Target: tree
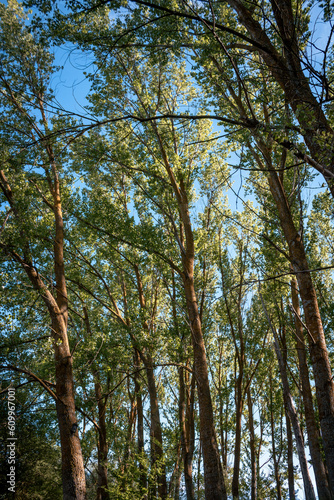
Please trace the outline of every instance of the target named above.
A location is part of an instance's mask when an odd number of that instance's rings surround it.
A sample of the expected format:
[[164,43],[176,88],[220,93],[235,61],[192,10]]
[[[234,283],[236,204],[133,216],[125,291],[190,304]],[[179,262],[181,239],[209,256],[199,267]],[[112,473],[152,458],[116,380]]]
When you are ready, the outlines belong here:
[[[6,255],[16,263],[27,276],[32,286],[41,297],[49,314],[54,351],[56,391],[49,390],[55,399],[61,440],[63,488],[65,498],[85,498],[85,479],[75,410],[72,361],[67,332],[68,314],[68,303],[65,274],[64,251],[64,227],[59,169],[56,161],[62,162],[61,145],[56,145],[49,137],[52,125],[48,123],[46,102],[53,99],[47,88],[52,66],[52,59],[34,32],[24,25],[24,15],[19,5],[13,0],[7,7],[1,5],[2,64],[0,77],[2,118],[1,124],[2,160],[3,168],[0,173],[0,185],[2,193],[2,204],[7,202],[7,212],[3,220],[3,231],[1,248]],[[49,229],[52,235],[51,244],[54,265],[51,287],[45,280],[39,270],[41,259],[41,239],[48,238]],[[30,173],[30,165],[36,162],[43,173]],[[38,243],[34,237],[34,220],[38,222]],[[38,207],[34,206],[33,192],[38,194]],[[54,131],[61,125],[54,121]],[[22,39],[22,45],[17,46],[17,39]],[[55,280],[54,293],[51,288]]]

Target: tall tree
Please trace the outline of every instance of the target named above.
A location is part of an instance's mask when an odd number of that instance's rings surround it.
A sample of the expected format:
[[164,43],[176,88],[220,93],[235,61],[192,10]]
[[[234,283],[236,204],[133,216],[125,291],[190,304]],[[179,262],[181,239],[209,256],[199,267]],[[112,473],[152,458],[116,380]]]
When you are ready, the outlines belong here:
[[[85,477],[78,430],[78,424],[75,410],[72,359],[68,338],[68,301],[65,274],[64,249],[64,225],[59,171],[63,160],[60,148],[49,137],[52,127],[47,118],[47,108],[52,96],[48,89],[49,78],[52,71],[52,58],[37,35],[25,25],[25,20],[21,7],[13,0],[7,6],[1,5],[1,71],[0,76],[2,117],[1,121],[2,167],[0,174],[0,184],[3,202],[9,203],[9,211],[3,223],[6,227],[2,236],[1,249],[19,265],[43,300],[49,314],[54,353],[56,389],[54,395],[57,411],[62,453],[62,474],[64,499],[85,498]],[[50,229],[53,241],[49,247],[53,257],[53,274],[50,285],[39,271],[40,249],[34,238],[34,224],[37,219],[43,219],[39,231],[39,239]],[[41,173],[30,173],[30,165],[38,163]],[[39,199],[39,208],[34,208],[36,194]],[[54,121],[54,130],[59,126]],[[43,228],[44,219],[47,225]]]

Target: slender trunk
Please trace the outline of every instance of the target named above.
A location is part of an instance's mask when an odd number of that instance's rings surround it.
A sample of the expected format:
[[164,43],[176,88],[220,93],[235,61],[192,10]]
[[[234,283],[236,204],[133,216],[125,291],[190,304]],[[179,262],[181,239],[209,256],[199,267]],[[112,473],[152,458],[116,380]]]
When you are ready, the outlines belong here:
[[319,500],[331,500],[332,497],[330,492],[326,470],[322,457],[320,444],[321,440],[314,410],[312,393],[309,376],[306,354],[306,348],[304,336],[303,326],[301,322],[301,314],[297,289],[297,282],[294,277],[291,281],[291,288],[292,304],[294,309],[294,313],[296,336],[296,346],[298,357],[300,375],[302,386],[302,394],[305,413],[305,419],[310,453],[314,470],[319,498]]
[[96,500],[109,500],[110,496],[108,490],[107,468],[108,452],[107,436],[105,416],[106,408],[106,402],[102,395],[102,388],[97,374],[95,382],[95,394],[98,406],[98,422],[99,428],[98,451],[98,470],[97,493]]
[[251,500],[256,500],[257,496],[257,465],[255,449],[255,435],[253,413],[253,406],[250,388],[248,388],[247,393],[248,414],[249,414],[248,424],[249,428],[250,442],[249,447],[250,445],[251,465]]
[[184,277],[184,286],[186,295],[188,312],[192,333],[192,340],[194,356],[194,366],[197,385],[199,407],[200,425],[200,432],[202,447],[204,467],[205,497],[208,500],[227,500],[226,492],[214,425],[213,410],[209,382],[206,354],[194,287],[193,278],[187,273]]
[[[151,427],[150,431],[151,449],[151,464],[153,469],[157,465],[160,471],[157,475],[157,482],[158,494],[161,499],[166,499],[168,494],[165,465],[164,463],[162,433],[158,400],[156,386],[153,361],[149,352],[145,352],[143,350],[138,351],[143,362],[146,370],[150,403],[150,407]],[[146,313],[146,302],[144,294],[144,290],[138,266],[135,263],[134,268],[136,275],[140,306],[142,311]],[[144,318],[143,325],[144,330],[149,331],[147,320]],[[152,487],[152,492],[154,495],[155,486],[154,484]]]
[[157,137],[164,166],[169,178],[178,206],[181,222],[180,234],[176,235],[182,261],[182,269],[177,269],[182,278],[192,338],[192,342],[194,357],[194,373],[196,378],[199,407],[200,427],[200,433],[202,445],[204,469],[205,494],[206,500],[227,500],[226,492],[217,441],[215,432],[213,410],[209,382],[207,361],[201,321],[197,300],[194,282],[194,271],[195,249],[194,239],[189,210],[189,206],[185,183],[182,177],[177,181],[173,170],[170,165],[163,141],[159,133],[156,123],[152,122],[152,127]]
[[270,188],[278,209],[280,220],[289,248],[293,269],[296,273],[308,331],[309,347],[315,381],[320,423],[331,491],[334,492],[334,386],[322,324],[315,290],[309,270],[302,238],[296,230],[283,186],[276,172],[271,169],[269,182]]
[[240,365],[239,367],[239,375],[236,382],[236,422],[235,439],[234,460],[234,464],[232,484],[232,494],[233,500],[237,500],[239,497],[239,476],[240,470],[241,448],[241,432],[242,412],[243,408],[242,385],[243,371],[240,371]]
[[[107,438],[107,434],[105,418],[107,399],[103,397],[98,368],[94,362],[93,367],[93,372],[95,392],[95,396],[98,408],[98,468],[97,491],[96,500],[109,500],[107,472],[108,449]],[[92,338],[92,333],[87,308],[85,305],[83,309],[84,320],[87,332],[89,338]]]
[[200,475],[202,456],[202,444],[200,440],[199,447],[197,465],[197,472],[198,470],[197,479],[197,498],[200,498],[200,483],[201,485],[200,479]]
[[287,412],[285,412],[286,427],[287,441],[287,454],[288,474],[289,500],[295,500],[295,489],[294,480],[293,457],[293,444],[291,426],[289,417]]
[[[312,482],[309,474],[303,438],[297,415],[292,399],[289,386],[286,368],[279,344],[277,333],[269,317],[261,295],[262,305],[274,337],[274,345],[279,367],[283,390],[283,396],[285,409],[289,416],[293,428],[300,466],[303,479],[305,496],[306,500],[316,500]],[[272,389],[271,373],[270,375],[270,383]],[[273,426],[273,419],[272,424]]]
[[146,361],[145,365],[147,377],[150,402],[150,407],[151,427],[150,431],[151,447],[151,461],[152,467],[158,466],[160,472],[157,475],[157,486],[159,498],[163,499],[167,498],[167,486],[165,466],[163,461],[164,457],[163,453],[162,434],[158,401],[153,363],[148,353],[145,357]]
[[193,412],[191,408],[186,411],[186,407],[190,406],[186,396],[186,388],[184,378],[184,369],[179,367],[179,384],[180,388],[179,399],[179,416],[181,435],[181,442],[183,455],[184,473],[187,500],[195,500],[195,494],[192,476],[192,461],[194,448],[193,443],[194,436],[193,435],[194,424],[193,419]]
[[173,498],[175,500],[179,500],[180,492],[180,488],[182,472],[182,468],[180,464],[182,457],[182,448],[180,440],[177,447],[177,450],[176,459],[173,471],[170,479],[169,488],[169,498]]
[[[223,470],[227,471],[226,470],[227,464],[227,429],[228,407],[228,398],[226,398],[226,402],[225,411],[224,410],[223,387],[222,378],[222,371],[221,373],[222,366],[223,350],[223,346],[221,342],[219,345],[219,359],[218,374],[219,406],[219,421],[220,429],[221,447],[221,451]],[[226,385],[228,380],[225,380]]]
[[272,378],[272,374],[271,369],[269,373],[270,396],[270,418],[271,430],[272,450],[272,454],[274,465],[274,469],[276,484],[277,500],[282,500],[281,491],[281,484],[279,470],[279,466],[276,455],[275,434],[275,428],[273,410],[273,395]]
[[[289,415],[285,407],[286,434],[287,438],[287,458],[288,472],[288,476],[289,500],[295,500],[294,476],[293,463],[293,443],[291,425]],[[284,366],[287,371],[287,354],[286,333],[286,329],[285,325],[282,325],[281,333],[283,350],[282,355]],[[283,303],[283,297],[281,300],[281,309],[282,313],[284,312]]]
[[128,388],[128,392],[130,407],[127,411],[128,419],[127,425],[127,429],[125,441],[123,458],[121,460],[123,472],[123,478],[121,484],[121,491],[126,492],[126,484],[129,479],[128,474],[129,466],[131,462],[131,444],[133,440],[133,436],[135,431],[136,419],[137,408],[136,407],[136,399],[135,394],[131,394],[130,390],[129,377],[127,378]]
[[[137,447],[139,458],[139,472],[140,470],[139,484],[141,497],[144,500],[147,498],[145,494],[146,489],[147,485],[147,477],[144,466],[143,461],[145,459],[144,440],[144,418],[143,405],[141,393],[141,388],[139,378],[139,374],[137,371],[134,376],[135,385],[135,389],[137,412]],[[135,350],[134,359],[134,365],[137,370],[140,368],[140,358],[139,354],[137,350]]]

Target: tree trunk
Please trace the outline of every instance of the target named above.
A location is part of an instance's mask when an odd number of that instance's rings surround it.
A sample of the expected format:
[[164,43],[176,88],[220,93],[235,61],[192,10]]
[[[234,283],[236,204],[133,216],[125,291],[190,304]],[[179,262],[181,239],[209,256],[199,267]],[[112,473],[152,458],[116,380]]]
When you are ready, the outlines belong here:
[[206,500],[227,500],[226,492],[214,425],[213,410],[209,382],[206,354],[195,292],[192,273],[186,272],[184,275],[184,287],[186,296],[188,313],[191,327],[194,358],[194,367],[198,393],[200,424],[200,430],[204,467],[205,495]]
[[186,387],[184,379],[184,369],[179,367],[179,384],[180,388],[179,399],[179,416],[181,435],[181,442],[183,455],[184,473],[187,500],[195,500],[195,494],[192,475],[192,463],[194,447],[194,424],[193,405],[193,401],[189,401],[186,394]]
[[275,475],[276,485],[277,500],[282,500],[281,491],[281,484],[279,470],[279,466],[276,455],[275,434],[275,428],[273,412],[273,398],[272,375],[271,368],[269,374],[270,397],[270,418],[271,430],[272,450],[272,454],[274,465],[274,471]]
[[[306,500],[316,500],[316,499],[312,483],[308,469],[308,464],[306,459],[304,443],[302,434],[299,423],[298,418],[292,399],[289,386],[286,368],[279,344],[277,333],[268,315],[262,296],[261,297],[262,304],[266,316],[274,337],[274,345],[279,367],[283,390],[283,396],[285,409],[288,414],[293,428],[300,466],[303,479],[305,496]],[[273,451],[274,449],[273,417],[271,410],[271,419],[273,442]],[[272,390],[272,385],[271,374],[270,375],[270,384]]]
[[319,311],[317,299],[306,257],[303,241],[295,227],[283,186],[276,172],[271,168],[269,182],[271,191],[277,206],[280,220],[289,248],[293,269],[296,273],[308,331],[308,340],[315,382],[320,422],[331,491],[334,492],[334,386],[322,324]]
[[213,409],[210,390],[207,361],[204,341],[194,282],[194,268],[195,252],[194,237],[190,217],[188,199],[185,185],[182,177],[177,181],[168,159],[163,141],[160,136],[156,123],[152,122],[152,127],[156,134],[159,144],[162,160],[170,181],[178,206],[180,218],[180,233],[176,238],[182,261],[182,269],[176,268],[182,278],[191,332],[194,357],[194,374],[196,378],[199,407],[200,427],[200,434],[202,446],[204,469],[205,495],[206,500],[227,500],[226,491],[214,425]]
[[[156,386],[153,361],[149,352],[144,352],[144,350],[138,350],[141,359],[145,367],[147,378],[150,403],[151,429],[150,428],[151,451],[151,464],[153,469],[157,464],[160,471],[157,477],[158,496],[163,499],[167,498],[168,492],[167,487],[166,472],[164,462],[162,433],[158,400]],[[146,304],[143,286],[138,266],[135,263],[134,268],[136,274],[137,284],[140,306],[142,311],[146,312]],[[149,331],[147,320],[144,318],[143,325],[144,330]],[[154,485],[151,489],[155,489]]]
[[95,394],[98,406],[98,421],[99,429],[98,452],[98,474],[97,493],[96,500],[109,500],[107,472],[108,449],[105,417],[106,407],[106,401],[104,401],[102,394],[102,388],[98,376],[96,376],[95,387]]
[[322,457],[321,449],[320,445],[321,439],[318,429],[313,404],[313,400],[306,355],[306,348],[303,327],[301,321],[301,314],[297,289],[297,282],[294,277],[291,281],[291,289],[292,303],[294,310],[294,316],[296,335],[296,346],[299,364],[299,369],[302,386],[302,394],[305,413],[305,419],[311,458],[312,460],[319,498],[319,500],[331,500],[332,497],[329,488],[326,470]]
[[[288,476],[289,500],[295,500],[294,472],[293,467],[293,443],[291,427],[290,419],[287,410],[285,409],[286,432],[287,440],[287,454]],[[286,334],[286,330],[285,325],[282,325],[281,333],[282,339],[282,344],[283,350],[282,355],[285,368],[287,371],[287,353]],[[284,314],[283,301],[283,297],[281,300],[281,310]]]
[[[56,406],[60,435],[62,459],[63,500],[85,500],[85,479],[84,468],[78,431],[78,427],[75,408],[72,366],[72,359],[67,339],[67,335],[62,335],[62,344],[55,346],[56,378],[56,393],[57,397]],[[55,322],[52,322],[52,329],[57,331]]]
[[168,494],[166,476],[165,466],[163,461],[164,457],[163,452],[162,433],[159,408],[153,364],[152,360],[148,354],[145,355],[146,362],[145,366],[146,370],[150,403],[151,429],[150,428],[151,450],[151,459],[152,467],[158,466],[160,472],[157,476],[157,486],[159,498],[166,499]]
[[250,388],[248,388],[247,393],[247,400],[249,417],[248,421],[250,438],[250,443],[251,465],[251,500],[257,500],[257,463],[255,449],[255,433],[254,428],[253,409],[253,405],[251,395]]
[[234,464],[232,484],[232,494],[233,500],[239,499],[239,476],[240,470],[241,448],[241,433],[242,413],[243,407],[242,386],[243,370],[242,372],[239,365],[239,373],[238,377],[236,381],[236,420],[235,439],[234,460]]
[[293,460],[293,444],[291,426],[288,414],[289,413],[285,412],[286,427],[287,441],[287,453],[288,475],[289,500],[296,500],[295,493],[294,477]]
[[[139,459],[139,463],[140,479],[139,477],[141,499],[146,500],[147,496],[145,495],[147,484],[147,476],[145,472],[145,468],[142,462],[145,457],[144,442],[144,419],[143,406],[141,392],[141,388],[139,378],[139,374],[137,371],[134,376],[135,384],[135,389],[137,409],[137,443]],[[135,350],[134,359],[134,366],[138,371],[140,367],[140,358],[139,354],[137,350]]]

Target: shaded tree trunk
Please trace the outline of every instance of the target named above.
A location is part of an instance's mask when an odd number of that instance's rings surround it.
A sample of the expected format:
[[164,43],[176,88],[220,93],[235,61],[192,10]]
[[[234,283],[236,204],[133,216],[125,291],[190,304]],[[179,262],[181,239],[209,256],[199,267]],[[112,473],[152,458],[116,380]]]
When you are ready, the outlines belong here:
[[[264,304],[262,296],[261,297],[262,304],[266,316],[274,337],[274,345],[279,367],[283,390],[284,405],[290,419],[294,433],[301,471],[303,479],[305,496],[306,500],[316,500],[316,499],[312,483],[308,469],[303,438],[296,411],[292,399],[289,386],[286,368],[279,344],[278,337],[276,330],[270,319]],[[271,410],[271,421],[273,441],[273,453],[274,451],[274,431],[273,414]],[[272,378],[270,372],[271,399],[272,397]],[[276,466],[275,468],[275,476],[276,474]],[[278,479],[278,473],[277,475],[277,481]]]
[[151,459],[152,467],[158,466],[160,471],[157,475],[157,486],[159,498],[163,499],[167,498],[167,485],[163,451],[162,437],[162,433],[159,408],[153,364],[151,357],[146,353],[144,363],[146,370],[150,403],[150,420],[151,426],[150,430],[151,450]]
[[274,465],[274,469],[276,485],[277,500],[282,500],[281,489],[281,483],[279,469],[279,464],[277,459],[275,439],[275,428],[273,410],[273,396],[272,377],[272,373],[270,369],[269,375],[270,397],[270,418],[271,432],[272,450],[272,454]]
[[293,457],[293,444],[291,426],[288,414],[285,412],[286,427],[287,441],[287,455],[288,475],[289,500],[295,500],[295,489],[294,480]]
[[[293,469],[293,443],[291,425],[289,415],[285,407],[286,434],[287,438],[287,458],[288,472],[288,476],[289,500],[295,500],[294,470]],[[286,370],[286,372],[288,368],[287,363],[287,353],[286,334],[286,330],[285,325],[282,325],[281,334],[283,351],[282,354],[283,362]],[[283,297],[281,300],[281,310],[283,314]]]
[[251,500],[256,500],[257,496],[257,463],[255,449],[255,435],[253,413],[253,406],[250,388],[248,388],[247,393],[247,397],[248,411],[249,417],[248,421],[250,440],[250,445],[251,467]]
[[[163,447],[162,432],[158,399],[155,378],[153,361],[149,353],[138,349],[140,357],[145,367],[147,378],[148,388],[150,403],[150,408],[151,426],[150,430],[151,450],[151,461],[152,467],[158,466],[160,471],[157,475],[157,482],[158,494],[160,498],[165,499],[168,495],[166,475],[166,471],[164,462]],[[134,268],[136,275],[140,306],[143,312],[146,310],[146,304],[142,282],[138,267],[135,263]],[[143,320],[143,327],[148,333],[149,329],[146,319]]]
[[179,385],[180,389],[179,398],[179,415],[181,435],[181,441],[183,456],[184,472],[187,500],[195,500],[195,493],[192,475],[192,464],[194,448],[194,416],[193,412],[194,396],[194,376],[192,377],[191,392],[190,399],[187,395],[187,390],[184,378],[184,369],[179,367]]
[[295,326],[296,334],[296,346],[299,364],[299,369],[302,386],[302,394],[305,413],[305,419],[311,458],[314,469],[315,476],[319,498],[319,500],[329,500],[333,497],[330,492],[326,470],[322,457],[320,444],[321,440],[314,410],[312,393],[309,376],[306,354],[306,347],[299,303],[296,277],[291,280],[291,292]]
[[[135,387],[136,402],[137,410],[137,447],[139,458],[139,466],[140,476],[139,481],[140,485],[141,499],[146,500],[147,496],[145,494],[146,489],[147,485],[147,477],[144,465],[141,461],[145,459],[144,440],[144,420],[143,405],[141,393],[141,387],[139,378],[139,374],[137,371],[134,375]],[[140,356],[137,349],[135,350],[134,357],[134,366],[138,371],[140,367]]]
[[315,381],[320,423],[331,489],[334,493],[334,386],[322,324],[320,316],[316,294],[311,275],[309,270],[302,238],[296,229],[293,220],[281,181],[275,171],[271,170],[269,182],[270,188],[278,209],[280,220],[289,248],[293,269],[296,273],[307,326],[309,347]]
[[236,420],[235,439],[234,460],[234,464],[232,484],[232,493],[233,499],[239,499],[239,478],[240,470],[241,448],[241,425],[242,421],[243,401],[242,388],[243,370],[239,367],[239,374],[236,383],[235,391],[236,393]]
[[98,421],[99,429],[98,452],[98,474],[97,493],[96,500],[109,500],[107,470],[108,450],[106,426],[105,416],[106,410],[106,402],[103,397],[102,392],[102,388],[97,374],[95,384],[95,394],[98,406]]

